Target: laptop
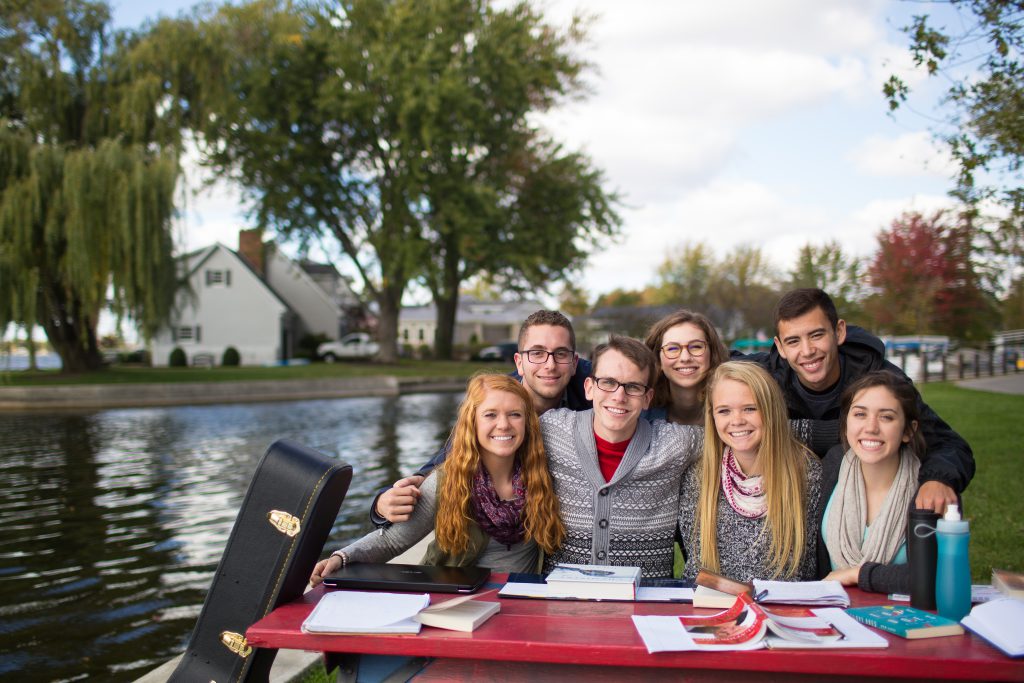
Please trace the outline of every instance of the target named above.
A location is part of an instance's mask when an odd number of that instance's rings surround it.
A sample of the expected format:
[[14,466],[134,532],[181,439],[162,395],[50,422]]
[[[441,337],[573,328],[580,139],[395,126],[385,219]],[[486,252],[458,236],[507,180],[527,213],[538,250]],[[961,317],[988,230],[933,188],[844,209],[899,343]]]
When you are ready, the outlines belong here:
[[335,588],[392,590],[399,591],[421,591],[443,593],[471,593],[477,590],[486,582],[490,575],[490,569],[475,567],[455,567],[397,564],[369,564],[355,563],[323,577],[324,586]]

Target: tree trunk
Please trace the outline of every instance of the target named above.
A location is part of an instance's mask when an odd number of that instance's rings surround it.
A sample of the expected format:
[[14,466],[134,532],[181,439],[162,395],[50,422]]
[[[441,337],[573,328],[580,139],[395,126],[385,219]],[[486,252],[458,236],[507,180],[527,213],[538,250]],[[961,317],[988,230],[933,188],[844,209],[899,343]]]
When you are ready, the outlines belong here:
[[440,279],[431,289],[436,308],[435,358],[451,361],[453,356],[454,336],[461,279],[459,269],[461,258],[458,239],[449,231],[444,238]]
[[433,292],[434,301],[436,308],[435,355],[436,359],[453,360],[454,332],[459,294],[457,287],[445,293]]
[[380,348],[378,359],[383,363],[394,363],[398,361],[398,349],[397,345],[398,333],[398,319],[401,306],[402,291],[395,292],[391,287],[383,287],[376,298],[380,311],[377,331]]
[[54,351],[62,358],[62,373],[74,373],[98,370],[102,368],[102,356],[99,350],[95,327],[90,316],[84,311],[80,302],[73,297],[69,299],[59,285],[53,286],[41,286],[39,305],[41,324]]

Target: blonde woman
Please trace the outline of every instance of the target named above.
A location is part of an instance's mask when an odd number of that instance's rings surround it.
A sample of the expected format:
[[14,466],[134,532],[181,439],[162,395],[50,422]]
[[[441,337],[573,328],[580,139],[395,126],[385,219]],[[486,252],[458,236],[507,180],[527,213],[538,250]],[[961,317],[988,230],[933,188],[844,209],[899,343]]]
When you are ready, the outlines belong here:
[[446,460],[421,484],[419,501],[409,521],[375,531],[318,563],[310,579],[314,586],[326,575],[349,563],[387,561],[413,546],[433,530],[436,536],[427,551],[423,564],[453,566],[483,566],[499,572],[537,571],[541,561],[540,552],[551,554],[559,547],[565,534],[550,476],[536,412],[523,385],[505,374],[480,374],[470,380],[451,439],[452,448]]
[[705,411],[705,440],[701,462],[688,470],[684,478],[680,506],[680,532],[687,560],[683,578],[692,580],[702,567],[744,582],[753,579],[811,580],[816,576],[816,514],[820,496],[821,462],[793,437],[780,388],[765,370],[752,363],[732,361],[721,365],[711,374]]

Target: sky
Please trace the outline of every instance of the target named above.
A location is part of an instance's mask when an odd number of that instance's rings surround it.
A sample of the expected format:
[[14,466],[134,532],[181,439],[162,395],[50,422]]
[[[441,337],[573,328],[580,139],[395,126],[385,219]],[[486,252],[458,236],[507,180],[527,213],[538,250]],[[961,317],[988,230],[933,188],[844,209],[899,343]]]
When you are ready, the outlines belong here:
[[[953,167],[947,153],[933,141],[934,116],[927,115],[940,87],[913,69],[901,29],[913,14],[938,12],[926,3],[877,0],[731,0],[724,2],[685,0],[549,0],[537,3],[550,23],[564,27],[575,10],[594,15],[582,55],[595,66],[586,77],[591,96],[537,116],[537,122],[566,147],[586,153],[621,199],[622,235],[616,242],[598,243],[578,283],[593,296],[617,288],[638,289],[650,284],[666,255],[688,243],[705,242],[721,257],[739,245],[759,246],[783,275],[792,265],[800,246],[837,240],[849,255],[868,256],[875,251],[877,233],[906,211],[928,212],[951,204],[947,196]],[[191,250],[218,241],[234,249],[239,228],[246,227],[245,208],[235,187],[219,186],[188,199],[177,228],[179,248]],[[133,28],[160,14],[173,16],[195,4],[187,0],[112,0],[116,25]],[[913,105],[890,116],[880,88],[891,72],[899,74],[916,88]],[[344,272],[355,272],[341,260],[335,263]],[[414,290],[407,299],[424,297]]]

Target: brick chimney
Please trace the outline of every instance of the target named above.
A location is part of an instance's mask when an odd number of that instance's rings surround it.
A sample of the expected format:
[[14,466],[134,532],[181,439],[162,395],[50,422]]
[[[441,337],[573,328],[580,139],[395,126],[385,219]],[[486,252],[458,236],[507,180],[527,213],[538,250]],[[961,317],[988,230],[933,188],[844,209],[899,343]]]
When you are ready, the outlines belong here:
[[239,231],[239,252],[243,258],[245,258],[253,269],[260,277],[264,277],[264,247],[262,239],[262,231],[258,229],[243,230]]

